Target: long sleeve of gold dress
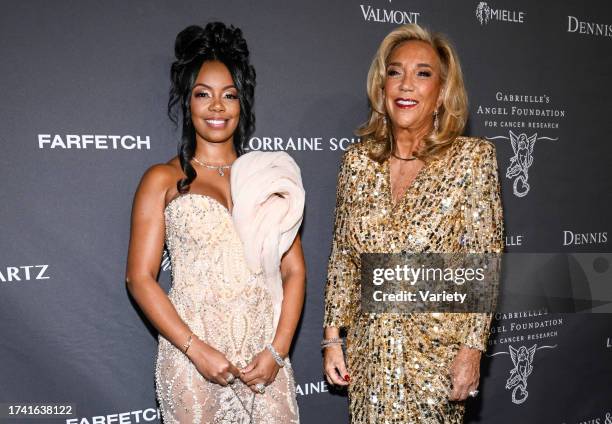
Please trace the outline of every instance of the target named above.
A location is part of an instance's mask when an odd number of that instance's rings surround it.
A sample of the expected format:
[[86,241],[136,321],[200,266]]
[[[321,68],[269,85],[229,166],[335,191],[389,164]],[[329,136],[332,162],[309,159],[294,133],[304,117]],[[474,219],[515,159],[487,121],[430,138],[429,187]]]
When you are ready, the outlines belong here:
[[349,389],[349,405],[352,423],[390,424],[427,423],[459,423],[463,421],[464,403],[448,401],[450,386],[449,368],[459,348],[463,345],[485,351],[492,314],[460,314],[444,313],[384,314],[362,313],[360,309],[360,253],[438,252],[501,253],[503,249],[503,224],[495,148],[490,142],[479,138],[458,137],[440,157],[425,165],[397,204],[392,201],[388,160],[380,164],[368,158],[368,142],[353,145],[344,155],[338,180],[335,225],[326,286],[324,326],[341,328],[347,331],[347,365],[351,378]]

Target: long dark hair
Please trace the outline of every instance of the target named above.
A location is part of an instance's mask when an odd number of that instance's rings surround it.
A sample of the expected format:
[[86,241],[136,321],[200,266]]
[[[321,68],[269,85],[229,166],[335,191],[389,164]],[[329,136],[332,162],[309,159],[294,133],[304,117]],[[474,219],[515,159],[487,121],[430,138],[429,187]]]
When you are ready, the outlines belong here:
[[204,27],[193,25],[186,28],[177,35],[175,43],[175,59],[170,68],[171,86],[168,104],[168,114],[173,123],[178,127],[179,115],[179,104],[182,121],[182,135],[178,147],[178,155],[182,169],[186,177],[177,182],[177,191],[182,194],[188,191],[197,174],[190,162],[195,153],[196,143],[190,108],[190,100],[193,86],[203,63],[207,61],[219,61],[228,68],[238,92],[240,107],[239,123],[234,133],[233,142],[237,155],[243,154],[243,145],[247,142],[255,128],[255,119],[253,108],[256,73],[249,61],[249,51],[241,30],[233,26],[227,26],[220,22],[211,22]]

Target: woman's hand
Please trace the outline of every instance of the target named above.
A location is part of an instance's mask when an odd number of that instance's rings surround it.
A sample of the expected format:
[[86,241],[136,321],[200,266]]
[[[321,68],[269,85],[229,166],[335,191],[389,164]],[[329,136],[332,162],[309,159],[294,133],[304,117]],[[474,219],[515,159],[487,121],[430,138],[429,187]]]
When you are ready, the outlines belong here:
[[324,369],[327,381],[331,384],[341,386],[346,386],[349,384],[350,378],[347,371],[341,344],[333,344],[325,347],[324,350]]
[[268,387],[275,379],[280,368],[271,353],[268,349],[264,349],[244,368],[239,372],[241,373],[240,378],[254,393],[260,393],[254,386],[261,383]]
[[224,386],[228,385],[227,377],[231,374],[238,379],[241,373],[223,354],[209,345],[194,336],[194,338],[187,352],[187,355],[194,365],[200,374],[210,381]]
[[448,400],[455,401],[462,401],[468,398],[469,392],[476,390],[479,384],[481,351],[477,349],[462,347],[458,352],[450,367],[450,374],[452,385],[452,389]]

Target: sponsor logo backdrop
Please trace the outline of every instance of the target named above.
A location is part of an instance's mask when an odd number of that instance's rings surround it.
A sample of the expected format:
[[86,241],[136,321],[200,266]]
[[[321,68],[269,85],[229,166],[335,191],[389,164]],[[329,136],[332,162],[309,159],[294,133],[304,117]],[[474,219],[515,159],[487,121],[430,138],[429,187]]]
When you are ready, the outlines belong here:
[[[448,34],[460,54],[472,107],[467,134],[490,138],[497,148],[506,220],[506,250],[518,252],[609,252],[612,200],[609,86],[612,80],[612,4],[608,2],[497,0],[488,2],[438,0],[280,1],[170,1],[85,2],[19,2],[5,5],[0,20],[2,182],[0,281],[0,402],[68,402],[76,405],[78,420],[53,422],[157,422],[153,372],[157,337],[127,293],[123,282],[132,196],[143,170],[175,155],[178,135],[165,115],[174,37],[186,25],[218,20],[241,26],[248,40],[258,79],[256,95],[257,130],[248,148],[287,151],[300,164],[308,197],[302,235],[308,266],[308,290],[305,308],[292,353],[303,423],[348,423],[346,395],[327,386],[322,375],[319,347],[327,257],[329,253],[338,166],[343,150],[358,140],[352,132],[367,116],[365,85],[368,66],[379,42],[396,24],[414,22]],[[612,322],[606,315],[554,315],[542,309],[497,315],[482,370],[481,396],[468,404],[467,423],[544,423],[609,422],[611,414]],[[168,290],[170,274],[166,255],[160,267],[160,284]]]

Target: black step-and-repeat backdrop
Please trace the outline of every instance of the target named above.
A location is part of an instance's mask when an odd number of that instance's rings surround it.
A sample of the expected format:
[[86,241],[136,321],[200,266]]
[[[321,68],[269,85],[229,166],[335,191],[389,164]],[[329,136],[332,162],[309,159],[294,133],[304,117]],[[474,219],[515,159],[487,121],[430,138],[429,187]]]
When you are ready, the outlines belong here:
[[[175,156],[178,134],[165,115],[174,38],[187,25],[219,20],[242,27],[250,47],[258,81],[256,96],[257,129],[247,148],[286,151],[300,164],[308,198],[302,236],[308,267],[307,302],[292,354],[297,382],[297,394],[303,423],[348,423],[346,396],[329,388],[322,375],[320,349],[324,283],[331,238],[336,178],[341,154],[356,138],[352,131],[367,117],[366,74],[377,45],[388,32],[402,23],[417,23],[448,34],[460,54],[470,101],[469,135],[489,137],[496,145],[503,192],[507,252],[610,252],[612,197],[611,159],[612,3],[605,1],[449,0],[261,1],[86,1],[4,1],[0,15],[0,123],[2,199],[0,214],[0,403],[65,402],[76,404],[76,418],[38,421],[86,424],[158,422],[153,374],[157,337],[125,290],[124,277],[132,195],[145,168]],[[468,403],[467,423],[612,423],[612,318],[608,315],[556,315],[543,310],[519,310],[496,317],[482,371],[481,395]],[[164,254],[159,283],[169,288],[168,259]]]

